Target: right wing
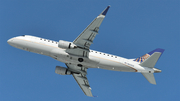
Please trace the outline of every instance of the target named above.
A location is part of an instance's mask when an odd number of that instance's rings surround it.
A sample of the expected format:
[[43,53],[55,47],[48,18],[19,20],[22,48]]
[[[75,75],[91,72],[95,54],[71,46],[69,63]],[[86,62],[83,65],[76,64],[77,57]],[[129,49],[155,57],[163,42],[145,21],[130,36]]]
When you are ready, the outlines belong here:
[[69,68],[67,69],[71,71],[75,73],[72,73],[73,76],[76,81],[84,93],[84,94],[88,96],[93,97],[93,96],[91,92],[91,88],[88,81],[87,76],[86,78],[87,72],[87,68],[83,67],[84,66],[79,66],[70,64],[66,64],[66,66]]
[[92,93],[91,92],[91,88],[88,82],[86,75],[78,74],[73,74],[73,76],[76,81],[84,93],[84,94],[88,96],[93,97]]

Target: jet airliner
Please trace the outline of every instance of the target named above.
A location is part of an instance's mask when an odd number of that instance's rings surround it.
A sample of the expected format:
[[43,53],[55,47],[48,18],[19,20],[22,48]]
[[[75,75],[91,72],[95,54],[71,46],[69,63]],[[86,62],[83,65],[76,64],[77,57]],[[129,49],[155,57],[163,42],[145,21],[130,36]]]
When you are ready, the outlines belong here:
[[137,72],[142,73],[143,76],[152,84],[156,84],[155,78],[153,73],[158,73],[162,71],[154,67],[159,58],[162,54],[164,51],[164,49],[158,48],[140,57],[133,59],[128,59],[118,56],[105,53],[93,50],[90,50],[90,45],[92,44],[95,37],[98,34],[99,28],[102,22],[105,17],[107,12],[110,7],[111,6],[107,6],[107,8],[91,22],[77,38],[72,42],[64,41],[65,40],[54,41],[47,39],[42,38],[29,35],[26,35],[14,37],[8,40],[8,44],[14,47],[27,51],[49,56],[57,60],[66,64],[67,68],[65,67],[60,66],[56,66],[55,71],[55,73],[62,75],[72,75],[84,93],[86,95],[92,97],[91,88],[86,75],[87,75],[87,69],[90,68],[99,68],[103,69],[116,71],[131,72]]

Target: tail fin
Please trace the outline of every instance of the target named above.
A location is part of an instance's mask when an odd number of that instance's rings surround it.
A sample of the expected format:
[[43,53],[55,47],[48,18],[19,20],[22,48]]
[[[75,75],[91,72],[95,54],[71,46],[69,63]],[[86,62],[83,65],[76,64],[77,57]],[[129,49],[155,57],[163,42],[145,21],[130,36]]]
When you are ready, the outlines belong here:
[[154,50],[138,58],[133,61],[135,61],[139,62],[141,66],[145,67],[154,68],[155,65],[159,58],[162,54],[164,51],[164,49],[162,49],[158,48]]
[[[155,65],[158,60],[164,51],[164,49],[162,49],[158,48],[154,50],[134,60],[135,61],[136,61],[140,63],[139,65],[143,67],[148,67],[154,69],[154,72],[161,72],[161,70],[154,68]],[[154,74],[152,73],[142,73],[143,76],[152,84],[156,84],[155,77],[154,79]]]

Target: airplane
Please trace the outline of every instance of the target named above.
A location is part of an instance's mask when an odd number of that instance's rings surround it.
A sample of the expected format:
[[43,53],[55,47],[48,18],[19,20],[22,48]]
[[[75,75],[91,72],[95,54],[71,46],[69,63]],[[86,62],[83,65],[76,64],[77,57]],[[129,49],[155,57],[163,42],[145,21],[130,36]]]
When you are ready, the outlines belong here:
[[140,57],[133,59],[128,59],[118,56],[105,53],[93,50],[90,50],[90,47],[96,35],[98,34],[99,28],[101,24],[107,13],[110,6],[107,6],[100,15],[97,16],[82,32],[73,42],[63,41],[65,40],[54,41],[47,39],[42,38],[29,35],[25,35],[14,37],[8,40],[8,44],[16,48],[22,49],[23,50],[40,54],[52,57],[58,61],[65,63],[67,67],[57,66],[56,65],[55,72],[56,73],[62,75],[72,75],[86,96],[93,97],[91,90],[91,88],[86,75],[87,75],[87,69],[90,68],[98,68],[115,71],[130,72],[137,72],[142,73],[143,76],[152,84],[156,84],[155,78],[153,73],[159,73],[162,71],[161,70],[154,67],[156,63],[164,51],[164,49],[158,48]]

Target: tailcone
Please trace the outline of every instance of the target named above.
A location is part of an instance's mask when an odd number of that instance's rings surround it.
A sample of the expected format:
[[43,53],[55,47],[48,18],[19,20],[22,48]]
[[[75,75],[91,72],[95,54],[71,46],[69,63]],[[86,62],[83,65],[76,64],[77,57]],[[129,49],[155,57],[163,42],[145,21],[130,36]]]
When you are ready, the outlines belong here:
[[154,73],[158,73],[163,72],[159,69],[155,68],[152,69],[154,69]]

